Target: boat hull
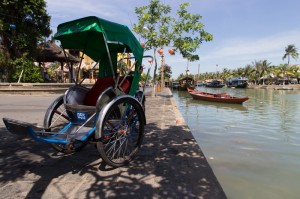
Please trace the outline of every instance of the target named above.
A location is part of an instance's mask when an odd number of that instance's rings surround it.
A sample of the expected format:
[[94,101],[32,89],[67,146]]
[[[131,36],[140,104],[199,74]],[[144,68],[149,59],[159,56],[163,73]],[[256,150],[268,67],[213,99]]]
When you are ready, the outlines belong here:
[[244,77],[240,78],[232,78],[226,79],[226,86],[230,88],[247,88],[248,86],[248,79]]
[[204,86],[211,88],[221,88],[225,86],[226,85],[221,84],[217,85],[212,85],[207,84],[207,85]]
[[193,90],[194,88],[195,90],[195,86],[189,85],[190,84],[187,84],[183,85],[179,85],[177,89],[180,91],[187,91],[189,89]]
[[193,99],[206,101],[222,103],[239,104],[241,104],[249,99],[248,97],[236,97],[226,94],[216,94],[203,92],[192,90],[189,89],[188,91],[190,95],[191,95]]
[[227,87],[236,88],[247,88],[248,87],[248,83],[244,83],[242,84],[228,85],[227,86]]

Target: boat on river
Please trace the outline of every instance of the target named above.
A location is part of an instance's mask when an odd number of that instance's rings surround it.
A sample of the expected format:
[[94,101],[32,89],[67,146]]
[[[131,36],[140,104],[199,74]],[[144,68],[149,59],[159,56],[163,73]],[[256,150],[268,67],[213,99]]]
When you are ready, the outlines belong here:
[[179,80],[179,84],[177,88],[178,90],[183,91],[187,91],[188,87],[190,89],[194,89],[195,87],[195,83],[193,78],[189,77],[185,77]]
[[225,84],[222,84],[222,82],[218,80],[213,80],[205,84],[206,87],[213,88],[221,88],[225,86]]
[[241,104],[249,99],[248,97],[235,97],[225,93],[217,94],[204,92],[190,89],[187,89],[189,93],[193,98],[193,99],[200,100],[208,101],[213,102],[226,103],[237,104]]
[[179,85],[179,82],[175,81],[177,82],[172,82],[171,85],[172,89],[178,89]]
[[240,78],[230,78],[226,79],[226,83],[227,87],[234,88],[247,88],[248,86],[248,78],[242,77],[238,77]]

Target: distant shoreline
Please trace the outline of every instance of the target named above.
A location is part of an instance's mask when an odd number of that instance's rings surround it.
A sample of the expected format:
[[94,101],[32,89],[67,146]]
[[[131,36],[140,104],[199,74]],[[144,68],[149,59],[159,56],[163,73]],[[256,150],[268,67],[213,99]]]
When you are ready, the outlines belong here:
[[280,89],[285,90],[300,90],[300,84],[289,84],[285,85],[249,85],[248,88],[251,89],[269,89],[282,90]]
[[[33,89],[37,90],[41,89],[41,90],[45,89],[46,90],[53,90],[57,89],[68,88],[74,85],[74,83],[0,83],[0,90],[26,90],[24,91]],[[300,84],[296,84],[278,85],[254,85],[252,84],[247,86],[248,89],[266,89],[285,90],[300,90]],[[85,86],[90,87],[94,84],[84,84]]]

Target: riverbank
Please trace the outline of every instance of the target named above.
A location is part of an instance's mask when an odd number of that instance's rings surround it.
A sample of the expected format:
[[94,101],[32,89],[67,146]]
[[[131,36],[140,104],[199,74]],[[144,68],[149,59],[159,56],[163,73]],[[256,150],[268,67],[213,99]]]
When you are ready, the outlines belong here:
[[290,84],[286,85],[249,85],[248,88],[251,89],[268,89],[283,90],[300,90],[300,84]]
[[[76,85],[73,83],[0,83],[0,93],[5,93],[16,94],[14,93],[25,94],[46,92],[53,93],[63,93],[71,86]],[[289,84],[287,85],[250,85],[249,84],[248,89],[266,89],[285,90],[300,90],[300,84]],[[86,83],[81,85],[88,87],[92,87],[94,83]]]
[[173,91],[173,96],[178,104],[179,109],[205,155],[217,178],[221,184],[227,196],[234,199],[245,198],[281,199],[285,198],[294,199],[299,198],[300,161],[299,156],[300,136],[299,132],[300,126],[299,120],[300,116],[300,90],[272,90],[275,88],[265,89],[233,89],[229,88],[219,89],[211,89],[203,87],[196,88],[207,92],[224,92],[236,96],[248,96],[250,99],[241,105],[227,104],[199,101],[201,100],[193,100],[190,95],[186,92]]

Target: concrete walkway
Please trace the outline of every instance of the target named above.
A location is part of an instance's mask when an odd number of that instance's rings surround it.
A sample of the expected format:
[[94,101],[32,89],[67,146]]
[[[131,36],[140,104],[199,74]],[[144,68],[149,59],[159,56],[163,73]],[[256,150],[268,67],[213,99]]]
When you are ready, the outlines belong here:
[[96,149],[93,145],[89,145],[79,152],[68,156],[55,152],[48,144],[38,143],[30,139],[16,140],[14,136],[9,134],[3,126],[3,121],[0,122],[0,132],[2,136],[0,148],[0,198],[42,198],[46,199],[65,198],[71,199],[88,198],[182,198],[203,198],[222,199],[226,196],[202,152],[184,121],[177,108],[176,103],[169,89],[165,88],[154,98],[149,94],[146,99],[146,112],[147,122],[144,143],[137,158],[126,167],[113,169],[103,164]]

